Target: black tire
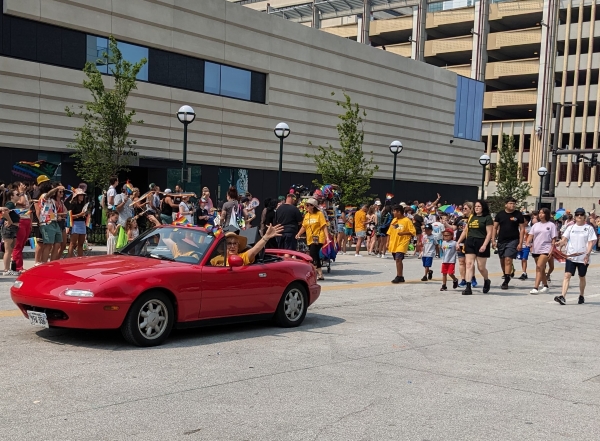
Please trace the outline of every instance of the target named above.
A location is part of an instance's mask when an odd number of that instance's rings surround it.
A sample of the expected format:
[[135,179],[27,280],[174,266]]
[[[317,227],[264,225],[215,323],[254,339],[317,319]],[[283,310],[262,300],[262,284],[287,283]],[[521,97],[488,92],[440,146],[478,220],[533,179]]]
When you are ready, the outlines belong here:
[[[173,327],[175,319],[174,307],[168,296],[161,292],[155,291],[150,291],[139,296],[130,308],[126,317],[121,327],[121,331],[124,338],[130,343],[137,346],[146,347],[156,346],[162,344],[168,337]],[[148,336],[147,333],[142,332],[144,313],[148,314],[149,309],[152,314],[151,320],[155,326],[145,326],[146,329],[150,328],[150,332],[155,334]],[[160,325],[160,329],[153,331]]]
[[308,296],[305,287],[299,283],[292,283],[285,290],[281,298],[275,313],[275,321],[278,326],[289,328],[298,326],[304,321],[308,306]]

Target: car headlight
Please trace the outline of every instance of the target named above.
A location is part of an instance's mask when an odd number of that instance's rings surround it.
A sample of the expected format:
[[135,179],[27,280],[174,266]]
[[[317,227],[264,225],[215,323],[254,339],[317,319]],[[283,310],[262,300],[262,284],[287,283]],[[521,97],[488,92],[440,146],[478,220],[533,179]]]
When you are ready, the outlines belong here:
[[94,293],[91,291],[87,290],[67,289],[64,294],[65,296],[78,297],[93,297]]
[[14,288],[18,289],[22,287],[23,283],[23,282],[18,280],[14,282],[13,285]]

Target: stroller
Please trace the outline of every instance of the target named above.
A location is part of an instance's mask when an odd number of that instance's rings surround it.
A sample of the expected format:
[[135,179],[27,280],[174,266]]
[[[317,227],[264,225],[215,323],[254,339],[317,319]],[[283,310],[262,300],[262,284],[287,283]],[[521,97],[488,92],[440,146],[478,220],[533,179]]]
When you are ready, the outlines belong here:
[[[326,269],[329,274],[331,270],[331,264],[335,259],[337,255],[337,245],[333,242],[329,242],[323,246],[319,252],[320,258],[321,267]],[[301,237],[298,241],[297,251],[301,252],[305,254],[309,254],[309,248],[306,241],[306,237]]]

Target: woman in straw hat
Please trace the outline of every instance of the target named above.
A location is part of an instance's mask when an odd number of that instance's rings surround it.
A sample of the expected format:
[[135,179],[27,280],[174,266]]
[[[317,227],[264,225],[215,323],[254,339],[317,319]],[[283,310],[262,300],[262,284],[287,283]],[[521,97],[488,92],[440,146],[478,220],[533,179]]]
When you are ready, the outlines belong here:
[[234,232],[228,232],[225,236],[225,245],[226,247],[225,254],[217,256],[210,261],[212,266],[228,266],[228,257],[232,255],[238,255],[242,260],[244,265],[251,265],[254,261],[257,254],[264,248],[266,243],[271,239],[276,237],[280,237],[283,231],[283,225],[269,225],[266,230],[262,238],[250,249],[246,250],[247,246],[247,238],[239,235]]

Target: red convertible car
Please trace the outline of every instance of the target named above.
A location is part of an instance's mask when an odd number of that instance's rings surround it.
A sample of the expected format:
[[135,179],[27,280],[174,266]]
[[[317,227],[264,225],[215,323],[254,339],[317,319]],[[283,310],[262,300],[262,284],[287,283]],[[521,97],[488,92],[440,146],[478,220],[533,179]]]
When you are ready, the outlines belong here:
[[[214,235],[201,228],[164,226],[147,231],[115,255],[75,258],[51,262],[28,270],[17,279],[11,289],[12,299],[32,324],[38,326],[89,329],[120,329],[126,340],[138,346],[153,346],[161,344],[175,327],[180,328],[202,326],[229,322],[274,319],[277,324],[284,327],[294,327],[302,324],[308,308],[321,294],[310,257],[300,253],[281,250],[268,250],[252,264],[242,267],[242,259],[229,257],[229,266],[214,266],[218,260],[223,264],[225,252],[224,234]],[[193,252],[182,253],[174,252],[176,243],[182,240],[194,245]]]

